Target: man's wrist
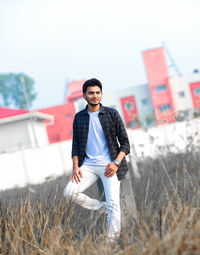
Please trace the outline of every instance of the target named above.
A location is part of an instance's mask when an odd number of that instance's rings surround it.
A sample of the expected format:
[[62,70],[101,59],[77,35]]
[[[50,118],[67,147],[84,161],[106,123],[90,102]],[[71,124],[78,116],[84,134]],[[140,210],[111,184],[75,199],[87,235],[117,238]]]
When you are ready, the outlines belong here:
[[113,161],[116,166],[119,167],[121,163],[119,160],[116,159]]
[[74,165],[76,166],[73,166],[73,170],[77,169],[78,167],[78,165]]

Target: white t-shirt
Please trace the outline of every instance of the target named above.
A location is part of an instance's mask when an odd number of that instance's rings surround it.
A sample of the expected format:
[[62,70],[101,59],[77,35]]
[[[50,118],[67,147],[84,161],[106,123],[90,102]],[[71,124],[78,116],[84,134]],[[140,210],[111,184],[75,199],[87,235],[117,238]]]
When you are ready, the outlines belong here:
[[85,159],[83,163],[85,165],[92,165],[105,166],[109,163],[111,162],[111,161],[103,130],[98,117],[99,111],[93,112],[89,112],[88,110],[88,114],[90,115],[89,127],[87,143],[86,148],[86,155]]

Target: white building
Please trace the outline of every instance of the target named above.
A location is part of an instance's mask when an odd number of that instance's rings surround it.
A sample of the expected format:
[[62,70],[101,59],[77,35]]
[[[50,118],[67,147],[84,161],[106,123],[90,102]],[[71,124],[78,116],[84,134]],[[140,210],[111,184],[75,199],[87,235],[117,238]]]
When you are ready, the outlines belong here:
[[187,117],[191,118],[193,114],[194,110],[194,105],[191,90],[190,86],[191,84],[196,82],[200,82],[200,73],[194,73],[192,74],[187,76],[171,78],[170,80],[170,84],[172,92],[173,99],[176,111],[178,113],[183,117]]
[[23,114],[2,118],[0,120],[0,153],[3,153],[20,149],[31,148],[43,146],[49,144],[48,137],[44,121],[53,121],[53,116],[47,114],[36,112],[29,112]]

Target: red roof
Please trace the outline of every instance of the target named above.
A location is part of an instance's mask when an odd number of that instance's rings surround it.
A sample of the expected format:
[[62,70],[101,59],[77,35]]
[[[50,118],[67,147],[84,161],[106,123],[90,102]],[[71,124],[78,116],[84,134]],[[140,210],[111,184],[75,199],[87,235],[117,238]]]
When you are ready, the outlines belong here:
[[27,113],[29,112],[27,110],[19,109],[13,109],[2,107],[0,107],[0,118],[5,118],[13,116],[22,114]]

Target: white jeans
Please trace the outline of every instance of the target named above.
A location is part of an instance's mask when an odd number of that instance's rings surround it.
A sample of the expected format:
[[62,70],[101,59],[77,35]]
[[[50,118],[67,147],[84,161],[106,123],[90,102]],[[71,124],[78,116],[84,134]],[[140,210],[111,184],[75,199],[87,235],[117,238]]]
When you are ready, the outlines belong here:
[[118,237],[119,237],[120,231],[120,182],[118,179],[116,174],[111,177],[105,177],[104,175],[106,166],[102,167],[103,166],[87,166],[83,165],[80,169],[81,169],[84,177],[79,179],[82,181],[77,184],[75,179],[73,183],[72,180],[67,184],[64,190],[64,196],[68,198],[72,199],[77,203],[87,209],[93,210],[97,210],[101,208],[103,202],[93,199],[86,195],[81,192],[85,191],[89,187],[100,177],[102,181],[104,188],[106,200],[106,205],[108,213],[108,234],[110,241]]

